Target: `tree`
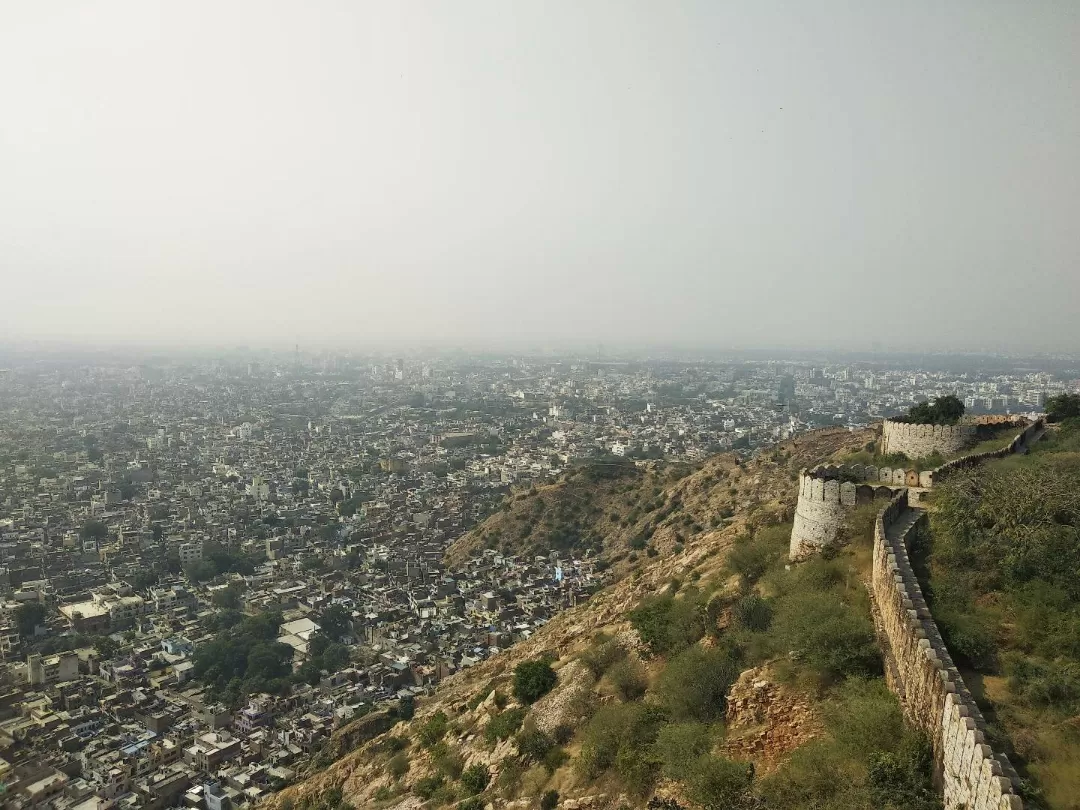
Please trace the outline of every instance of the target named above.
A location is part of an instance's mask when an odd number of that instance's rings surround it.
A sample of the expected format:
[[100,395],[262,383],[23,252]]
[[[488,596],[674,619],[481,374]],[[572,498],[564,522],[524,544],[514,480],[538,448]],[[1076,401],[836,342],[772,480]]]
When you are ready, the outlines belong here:
[[514,671],[513,694],[523,704],[531,704],[548,692],[555,685],[557,677],[548,660],[541,658],[518,664]]
[[81,532],[83,538],[98,541],[104,540],[108,534],[108,530],[103,522],[96,520],[89,520],[83,526]]
[[109,636],[102,635],[95,638],[93,642],[93,646],[99,657],[103,659],[110,659],[116,654],[119,648],[119,644]]
[[131,586],[136,590],[144,590],[158,583],[159,577],[157,570],[144,570],[137,573],[133,576],[130,582]]
[[465,791],[470,795],[474,795],[481,792],[486,788],[490,778],[490,774],[487,766],[481,763],[477,763],[463,770],[460,780]]
[[965,412],[965,407],[962,401],[954,395],[946,395],[937,398],[931,402],[918,403],[910,408],[906,417],[907,421],[918,424],[956,424]]
[[39,602],[33,601],[20,604],[15,611],[16,622],[19,633],[24,639],[33,637],[38,626],[44,624],[46,616],[45,607]]
[[1048,398],[1045,404],[1045,411],[1050,422],[1058,422],[1068,418],[1074,418],[1080,416],[1080,394],[1071,394],[1063,393],[1058,395]]
[[216,590],[211,599],[213,605],[220,608],[235,610],[240,609],[241,599],[241,593],[240,588],[233,584],[228,585],[230,586]]
[[184,570],[185,575],[192,583],[199,583],[211,580],[218,575],[219,572],[217,567],[212,560],[198,560],[188,565]]
[[343,636],[351,633],[352,627],[351,612],[341,604],[332,604],[323,610],[318,617],[318,623],[321,629],[330,640],[337,641]]

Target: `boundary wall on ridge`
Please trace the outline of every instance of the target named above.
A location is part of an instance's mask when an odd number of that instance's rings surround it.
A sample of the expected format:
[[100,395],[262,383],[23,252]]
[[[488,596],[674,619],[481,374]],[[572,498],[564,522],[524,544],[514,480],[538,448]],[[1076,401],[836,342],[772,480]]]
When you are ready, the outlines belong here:
[[882,424],[881,450],[883,455],[901,453],[912,459],[923,458],[934,453],[946,456],[958,453],[993,435],[996,430],[1006,426],[1022,427],[1026,421],[1010,415],[986,415],[952,425],[916,424],[897,419],[885,419]]
[[1017,792],[1018,776],[1005,754],[996,754],[987,743],[986,723],[949,654],[926,603],[907,552],[913,529],[926,519],[923,511],[915,522],[901,523],[908,510],[906,490],[896,495],[876,518],[874,534],[872,588],[887,647],[891,689],[899,694],[907,721],[927,734],[934,750],[935,778],[942,788],[945,810],[1020,810],[1024,805]]
[[[956,470],[1013,453],[1042,428],[1042,420],[1029,424],[1013,416],[981,416],[976,423],[954,426],[914,425],[884,421],[883,432],[891,423],[907,428],[918,428],[933,440],[944,435],[943,428],[964,427],[976,440],[987,435],[987,431],[1006,425],[1026,426],[1008,445],[997,450],[965,456],[945,463],[933,470],[918,471],[912,468],[877,467],[872,465],[820,465],[815,468],[801,470],[799,477],[799,490],[789,549],[789,559],[800,560],[820,551],[836,539],[847,509],[881,498],[889,499],[897,489],[906,488],[919,492],[931,489],[937,481],[943,480]],[[941,452],[943,445],[935,445],[933,452]]]
[[[909,510],[911,490],[899,491],[875,519],[871,591],[880,620],[887,661],[886,673],[890,688],[899,695],[907,720],[930,737],[935,757],[935,778],[942,788],[945,810],[1021,810],[1024,804],[1018,793],[1019,777],[1005,754],[994,752],[987,742],[987,724],[950,655],[927,604],[909,556],[912,535],[926,522],[926,512]],[[945,464],[935,470],[933,478],[940,483],[956,471],[1025,450],[1029,444],[1037,440],[1045,427],[1042,418],[1025,427],[1008,446],[989,452],[970,455]]]
[[801,470],[799,477],[799,491],[790,542],[789,557],[793,560],[802,559],[821,550],[835,540],[848,509],[877,500],[889,500],[898,488],[902,488],[912,481],[918,486],[918,473],[897,469],[858,465],[841,466],[822,466],[812,470]]

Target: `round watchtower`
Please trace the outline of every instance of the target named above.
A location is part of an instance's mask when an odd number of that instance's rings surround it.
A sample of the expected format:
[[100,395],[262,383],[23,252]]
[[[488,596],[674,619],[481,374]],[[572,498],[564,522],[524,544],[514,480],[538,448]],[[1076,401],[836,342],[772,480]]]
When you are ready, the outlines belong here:
[[886,419],[883,423],[882,434],[882,451],[883,455],[902,454],[911,459],[923,458],[936,453],[945,456],[956,454],[978,443],[978,426],[971,423],[951,425],[916,424],[903,421]]

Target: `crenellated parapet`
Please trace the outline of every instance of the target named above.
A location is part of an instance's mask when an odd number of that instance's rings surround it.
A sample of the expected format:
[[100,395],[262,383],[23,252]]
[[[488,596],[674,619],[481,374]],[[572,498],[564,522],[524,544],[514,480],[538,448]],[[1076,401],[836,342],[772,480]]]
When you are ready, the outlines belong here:
[[882,455],[901,454],[913,459],[922,458],[937,453],[943,456],[953,455],[978,443],[979,427],[971,422],[954,425],[916,424],[903,421],[886,419],[883,423],[882,434]]
[[933,745],[936,779],[942,788],[945,810],[1020,810],[1024,805],[1018,793],[1019,777],[1006,755],[989,746],[986,722],[949,653],[929,609],[909,558],[910,539],[927,513],[909,508],[906,490],[899,492],[880,513],[875,522],[871,588],[881,623],[890,688],[899,695],[908,722],[925,732]]
[[918,473],[897,469],[858,465],[821,466],[812,470],[803,470],[799,476],[799,491],[790,544],[789,555],[791,559],[798,560],[819,552],[835,540],[848,509],[877,500],[889,500],[898,489],[906,486],[914,479],[914,486],[918,486]]
[[884,455],[902,454],[912,459],[924,458],[934,454],[945,456],[955,455],[994,435],[995,431],[1010,426],[1019,429],[1027,425],[1027,421],[1011,415],[985,415],[953,425],[917,424],[898,419],[885,419],[882,426],[881,450]]

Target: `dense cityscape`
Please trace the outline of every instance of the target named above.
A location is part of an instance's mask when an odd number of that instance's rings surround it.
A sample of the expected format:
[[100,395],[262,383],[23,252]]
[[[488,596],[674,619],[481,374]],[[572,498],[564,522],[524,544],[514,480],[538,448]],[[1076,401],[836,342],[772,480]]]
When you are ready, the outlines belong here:
[[725,450],[745,455],[805,431],[824,426],[860,427],[942,393],[959,395],[970,412],[1037,413],[1048,395],[1080,389],[1076,372],[1016,362],[934,364],[896,359],[779,359],[649,360],[602,356],[362,356],[292,352],[277,355],[65,361],[22,354],[0,364],[0,680],[0,782],[5,806],[79,809],[247,806],[291,783],[335,730],[382,703],[404,708],[444,679],[531,634],[559,611],[587,599],[605,583],[605,565],[593,556],[516,558],[487,549],[452,569],[443,560],[448,546],[495,511],[507,495],[551,480],[578,465],[613,457],[648,465],[658,459],[694,463]]

